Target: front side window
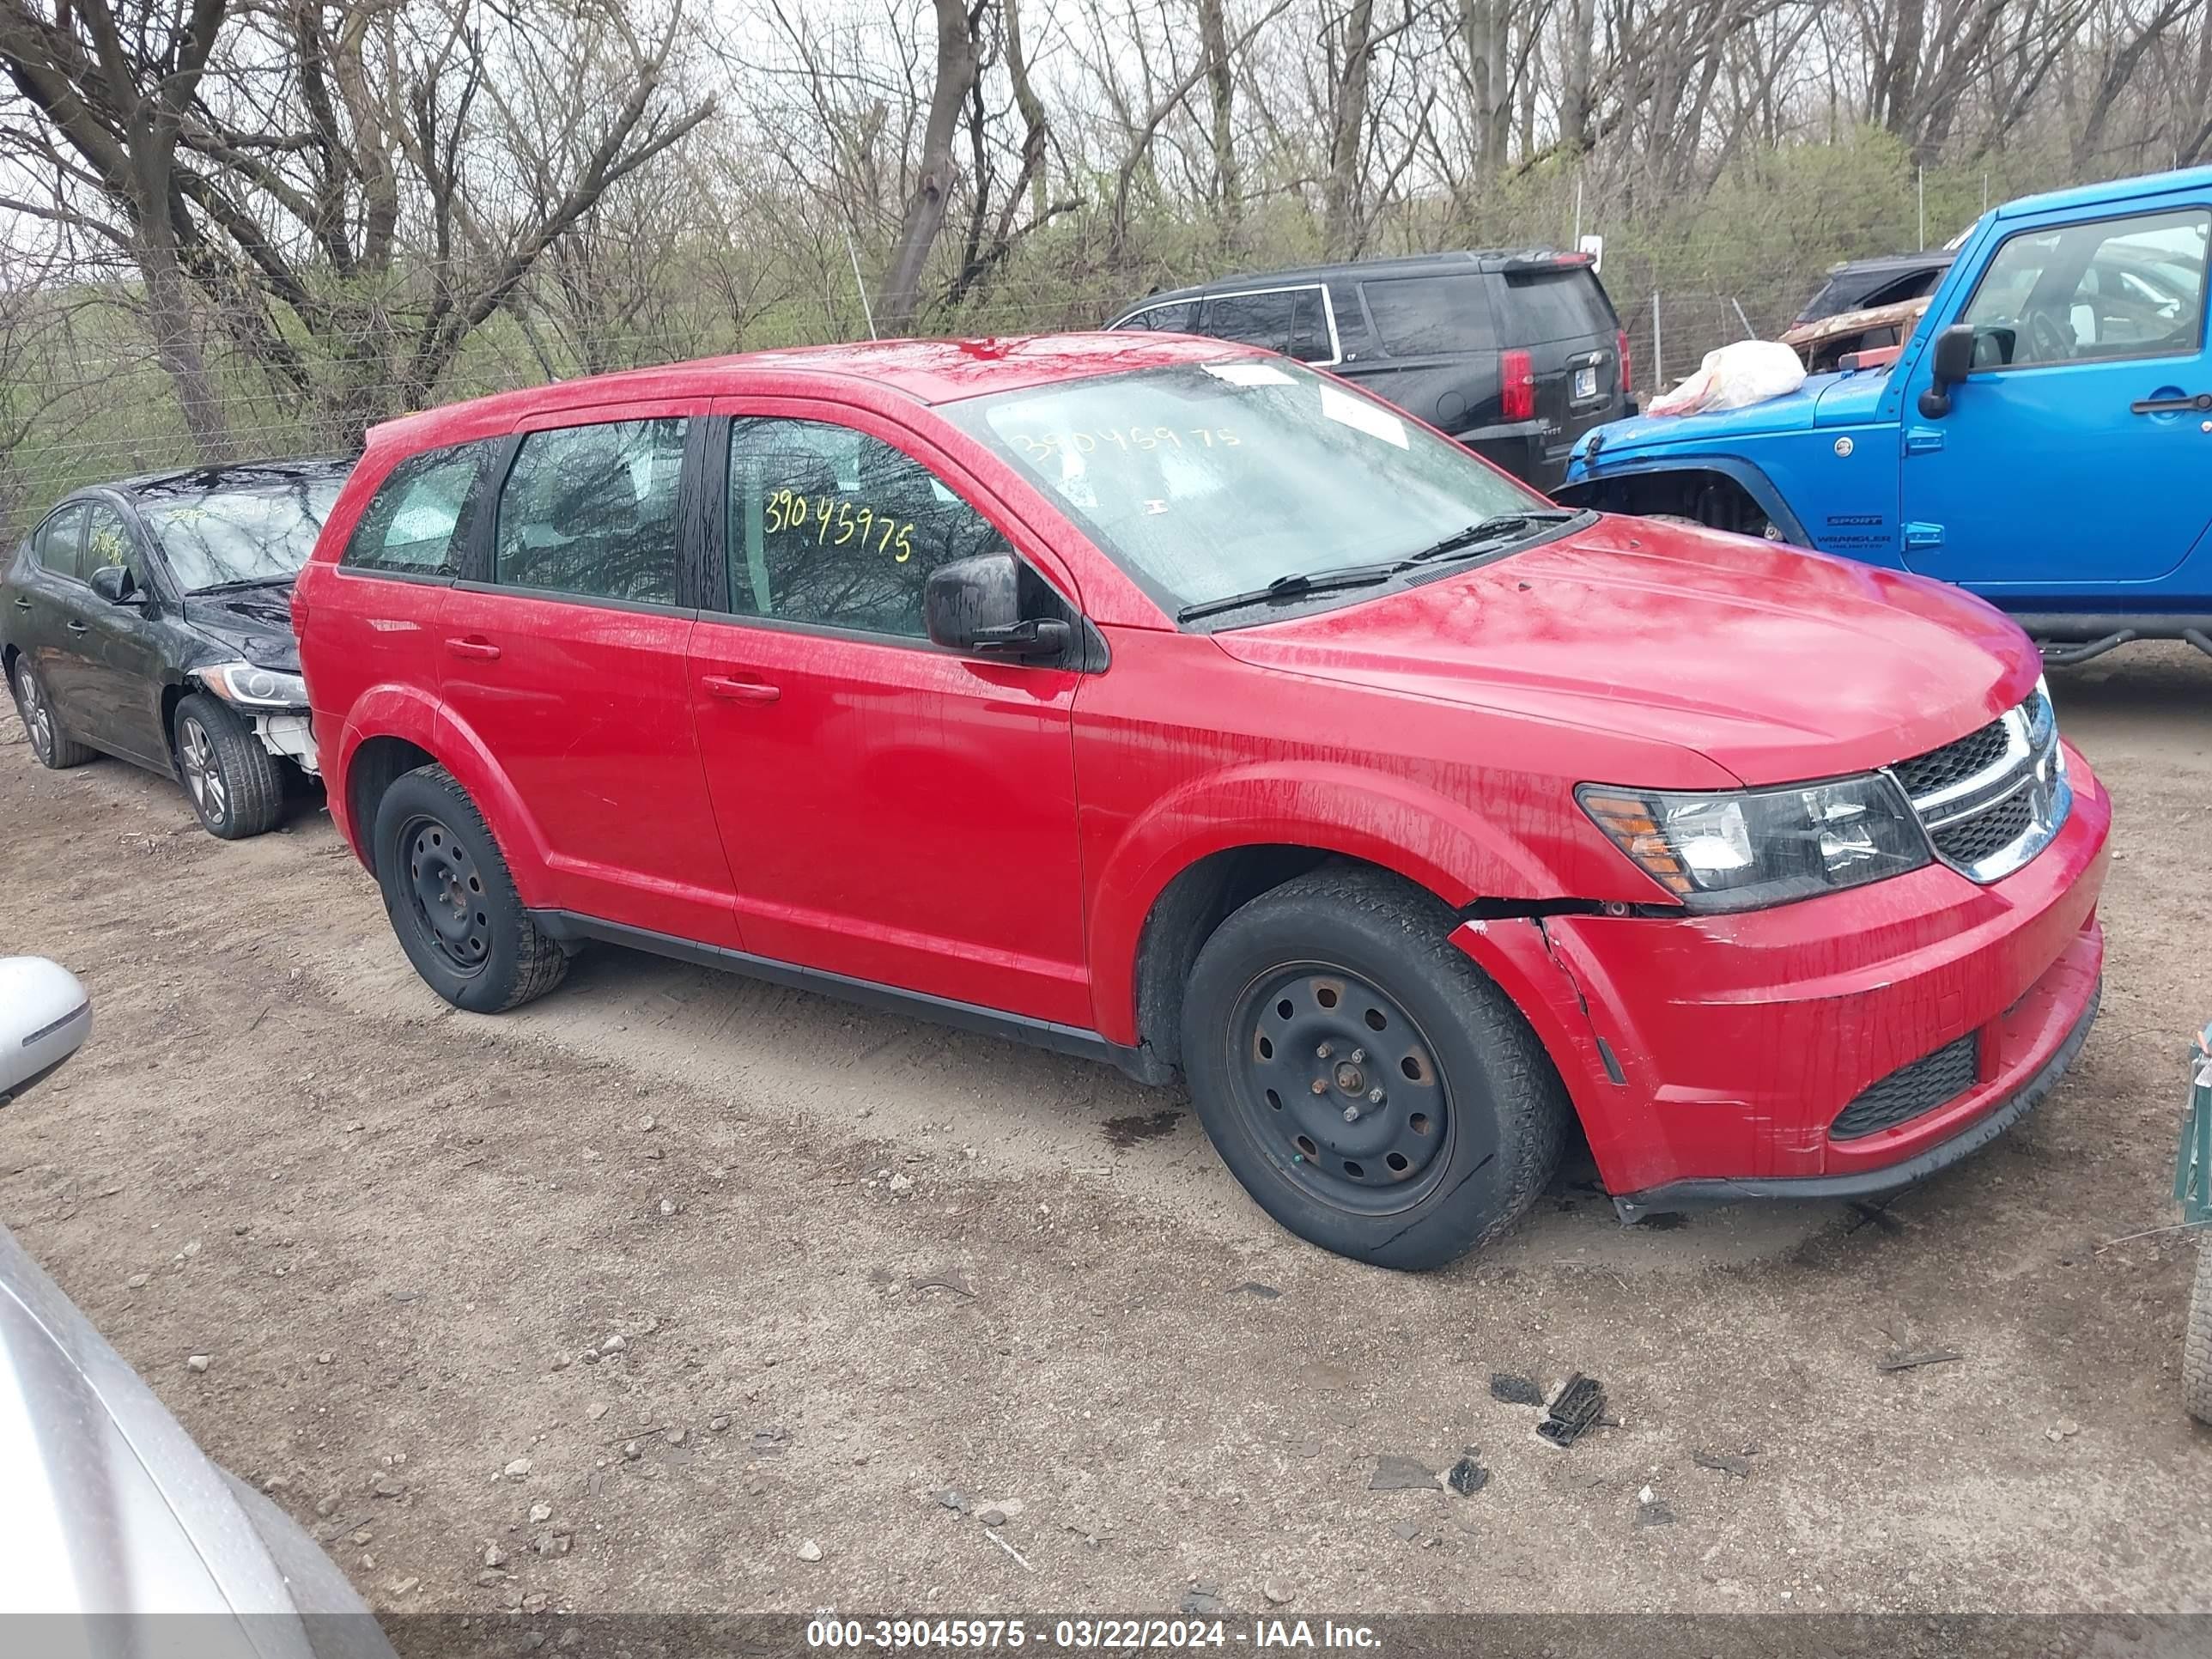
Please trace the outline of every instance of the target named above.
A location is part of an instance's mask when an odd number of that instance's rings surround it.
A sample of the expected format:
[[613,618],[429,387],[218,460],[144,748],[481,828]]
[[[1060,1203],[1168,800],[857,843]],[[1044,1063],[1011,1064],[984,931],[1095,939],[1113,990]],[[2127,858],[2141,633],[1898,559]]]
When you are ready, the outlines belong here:
[[102,502],[90,506],[87,523],[82,569],[88,581],[94,572],[106,568],[119,567],[131,572],[136,583],[140,570],[131,530],[118,512]]
[[946,562],[1009,549],[996,528],[919,462],[880,439],[829,422],[781,418],[740,418],[733,422],[730,440],[728,547],[730,607],[736,614],[918,640],[924,638],[923,591],[930,573]]
[[471,491],[495,446],[487,441],[411,455],[392,469],[362,514],[340,562],[345,567],[404,574],[450,578],[458,574],[461,556],[459,529]]
[[1163,303],[1138,311],[1115,325],[1116,329],[1169,332],[1190,332],[1195,329],[1199,307],[1196,301],[1185,301]]
[[1404,557],[1493,516],[1543,511],[1549,505],[1452,443],[1366,398],[1293,364],[1240,359],[1212,364],[1165,367],[965,400],[942,411],[1034,480],[1110,555],[1177,610],[1263,587],[1276,579]]
[[52,513],[41,526],[37,537],[36,556],[42,569],[77,581],[84,579],[80,560],[87,505],[80,502],[65,506]]
[[[219,488],[142,500],[139,509],[182,590],[188,593],[221,586],[284,582],[295,576],[311,554],[343,484],[338,477],[319,476],[275,480],[246,488]],[[88,572],[99,565],[88,560]]]
[[672,605],[678,602],[678,496],[687,422],[680,417],[610,422],[533,432],[524,440],[500,495],[493,578],[501,585],[574,595]]
[[2069,362],[2185,355],[2198,350],[2203,340],[2208,232],[2212,232],[2212,215],[2200,208],[2020,233],[1997,248],[1960,318],[1975,329],[1977,368],[2039,367]]

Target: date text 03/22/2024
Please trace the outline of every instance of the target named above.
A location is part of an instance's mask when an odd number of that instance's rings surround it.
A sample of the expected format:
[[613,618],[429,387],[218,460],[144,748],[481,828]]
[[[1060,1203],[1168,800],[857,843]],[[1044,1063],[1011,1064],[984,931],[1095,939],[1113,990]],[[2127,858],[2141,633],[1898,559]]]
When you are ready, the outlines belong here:
[[1261,1619],[1243,1628],[1221,1619],[1061,1618],[1050,1620],[998,1618],[870,1619],[824,1617],[809,1621],[805,1635],[809,1649],[895,1651],[1005,1649],[1052,1654],[1100,1651],[1249,1649],[1255,1650],[1327,1650],[1376,1652],[1382,1644],[1372,1626],[1329,1620]]

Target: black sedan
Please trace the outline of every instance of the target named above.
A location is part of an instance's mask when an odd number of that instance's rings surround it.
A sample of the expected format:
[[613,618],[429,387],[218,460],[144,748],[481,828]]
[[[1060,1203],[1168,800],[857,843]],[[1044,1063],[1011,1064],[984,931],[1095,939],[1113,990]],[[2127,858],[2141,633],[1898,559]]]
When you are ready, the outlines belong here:
[[351,461],[318,459],[217,466],[155,475],[76,490],[55,507],[0,570],[0,659],[34,753],[47,768],[70,768],[102,751],[163,773],[182,782],[204,828],[227,840],[257,835],[275,825],[283,805],[285,763],[312,775],[318,769],[289,611],[289,592],[350,469]]

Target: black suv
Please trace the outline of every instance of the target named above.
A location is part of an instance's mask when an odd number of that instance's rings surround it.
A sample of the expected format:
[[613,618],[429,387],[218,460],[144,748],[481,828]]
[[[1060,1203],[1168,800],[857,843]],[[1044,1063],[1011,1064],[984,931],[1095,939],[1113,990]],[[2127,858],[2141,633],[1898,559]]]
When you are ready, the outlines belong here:
[[1152,295],[1115,317],[1107,328],[1193,333],[1260,345],[1342,375],[1444,431],[1511,473],[1547,490],[1562,481],[1573,441],[1585,430],[1632,413],[1628,339],[1588,255],[1526,250],[1456,252],[1237,277]]
[[225,840],[259,834],[276,824],[283,805],[286,765],[313,775],[318,766],[289,611],[290,588],[351,468],[351,461],[319,459],[224,465],[146,477],[81,489],[54,507],[0,570],[0,661],[36,758],[48,768],[70,768],[102,751],[166,774],[184,784],[203,826]]

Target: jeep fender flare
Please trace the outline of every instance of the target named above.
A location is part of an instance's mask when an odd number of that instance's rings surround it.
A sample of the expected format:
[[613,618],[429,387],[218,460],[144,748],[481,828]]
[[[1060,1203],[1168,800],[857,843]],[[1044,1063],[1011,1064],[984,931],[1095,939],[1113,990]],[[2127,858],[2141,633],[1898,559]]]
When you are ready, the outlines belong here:
[[1815,549],[1802,523],[1762,468],[1740,457],[1723,454],[1686,453],[1628,459],[1617,463],[1601,460],[1600,470],[1565,483],[1553,495],[1565,504],[1574,506],[1595,505],[1590,497],[1602,494],[1606,486],[1621,478],[1704,471],[1724,476],[1740,486],[1791,544],[1808,550]]
[[1390,870],[1459,908],[1480,898],[1535,899],[1557,891],[1557,881],[1527,853],[1459,803],[1408,780],[1349,766],[1265,762],[1226,769],[1189,781],[1157,802],[1128,827],[1105,859],[1091,895],[1087,922],[1097,1021],[1102,1036],[1127,1045],[1138,1041],[1138,975],[1146,925],[1158,901],[1178,876],[1212,854],[1254,847],[1291,846],[1356,859]]

